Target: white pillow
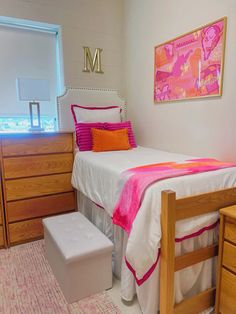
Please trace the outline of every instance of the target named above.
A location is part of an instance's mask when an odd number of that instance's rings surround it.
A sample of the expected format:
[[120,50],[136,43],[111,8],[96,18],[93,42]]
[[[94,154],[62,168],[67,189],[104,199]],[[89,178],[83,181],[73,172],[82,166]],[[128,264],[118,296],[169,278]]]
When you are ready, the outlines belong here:
[[71,104],[71,109],[75,123],[82,122],[112,122],[114,123],[121,122],[121,110],[119,106],[99,107],[86,107],[74,104]]

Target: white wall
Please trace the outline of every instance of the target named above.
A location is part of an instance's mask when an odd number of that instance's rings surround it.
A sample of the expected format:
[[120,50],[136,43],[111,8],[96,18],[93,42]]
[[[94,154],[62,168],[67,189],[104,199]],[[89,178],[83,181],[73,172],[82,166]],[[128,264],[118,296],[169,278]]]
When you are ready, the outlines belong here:
[[40,110],[42,115],[52,115],[56,116],[56,62],[56,35],[34,31],[0,26],[0,41],[1,45],[0,54],[0,67],[1,71],[0,80],[0,116],[4,116],[29,115],[29,106],[27,101],[18,101],[18,98],[16,86],[16,78],[34,78],[47,79],[50,84],[50,96],[51,102],[45,101],[40,102]]
[[[173,0],[124,0],[125,24],[125,57],[126,97],[128,104],[128,115],[134,122],[136,133],[140,144],[165,150],[189,154],[197,156],[210,156],[226,160],[236,161],[236,39],[236,0],[198,0],[194,1],[184,0],[179,1]],[[153,103],[154,51],[154,46],[224,16],[228,16],[228,26],[226,40],[225,68],[223,94],[222,98],[217,98],[175,102],[158,105]]]
[[[75,87],[81,86],[90,87],[98,87],[119,89],[121,84],[121,69],[122,59],[121,55],[122,23],[122,1],[118,0],[6,0],[0,0],[0,15],[5,16],[33,20],[62,26],[62,39],[64,59],[64,69],[65,85]],[[102,57],[102,65],[104,74],[86,73],[82,72],[83,66],[83,46],[88,46],[92,49],[99,48],[103,48]]]

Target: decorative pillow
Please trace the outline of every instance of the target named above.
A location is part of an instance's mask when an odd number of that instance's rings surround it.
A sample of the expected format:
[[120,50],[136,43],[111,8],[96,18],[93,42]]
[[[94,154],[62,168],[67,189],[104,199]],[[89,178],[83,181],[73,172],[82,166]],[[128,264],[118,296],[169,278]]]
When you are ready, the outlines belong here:
[[71,104],[71,109],[74,120],[75,123],[82,122],[121,122],[121,110],[119,106],[98,107],[87,107],[74,104]]
[[92,150],[92,139],[91,128],[101,129],[106,130],[111,130],[111,131],[123,129],[128,129],[128,135],[130,146],[133,148],[137,147],[131,123],[130,121],[125,121],[127,122],[115,123],[99,123],[101,122],[94,123],[96,122],[86,123],[81,122],[79,123],[75,123],[76,133],[76,139],[77,147],[78,145],[80,151],[87,151]]
[[92,149],[92,143],[91,128],[102,129],[104,128],[103,123],[77,123],[75,124],[76,130],[76,140],[77,146],[78,146],[80,151],[91,151]]
[[92,134],[93,146],[93,151],[96,152],[108,151],[121,150],[127,150],[131,148],[129,141],[128,134],[128,129],[123,129],[112,131],[105,130],[101,130],[94,128],[91,129]]
[[129,129],[128,130],[128,132],[129,142],[132,148],[133,148],[137,147],[134,135],[132,128],[131,121],[124,121],[126,122],[114,123],[105,123],[104,125],[104,129],[111,130],[117,130],[125,128]]

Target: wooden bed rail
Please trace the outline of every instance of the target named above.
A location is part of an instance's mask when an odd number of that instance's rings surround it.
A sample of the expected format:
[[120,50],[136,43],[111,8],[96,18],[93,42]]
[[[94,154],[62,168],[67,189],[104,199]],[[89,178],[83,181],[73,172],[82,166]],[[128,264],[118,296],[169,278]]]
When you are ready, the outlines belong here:
[[206,260],[217,255],[218,255],[218,245],[212,245],[199,249],[181,256],[175,257],[175,225],[176,221],[219,210],[220,208],[236,204],[236,188],[229,188],[231,189],[226,189],[184,198],[180,199],[176,199],[176,194],[172,191],[162,191],[161,223],[162,231],[160,270],[160,314],[196,314],[214,305],[215,301],[215,288],[208,289],[195,296],[186,299],[178,304],[174,305],[174,272]]

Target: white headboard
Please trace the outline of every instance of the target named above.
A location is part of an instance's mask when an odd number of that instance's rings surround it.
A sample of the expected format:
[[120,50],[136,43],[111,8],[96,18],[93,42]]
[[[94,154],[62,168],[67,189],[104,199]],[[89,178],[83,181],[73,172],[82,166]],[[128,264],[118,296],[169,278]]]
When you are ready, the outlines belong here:
[[74,131],[74,123],[70,107],[71,104],[78,104],[86,106],[101,106],[101,107],[105,106],[116,105],[122,107],[122,119],[124,120],[126,117],[126,104],[124,100],[120,98],[116,90],[103,89],[87,88],[73,88],[67,87],[64,94],[61,96],[57,97],[58,124],[59,130],[68,131]]

